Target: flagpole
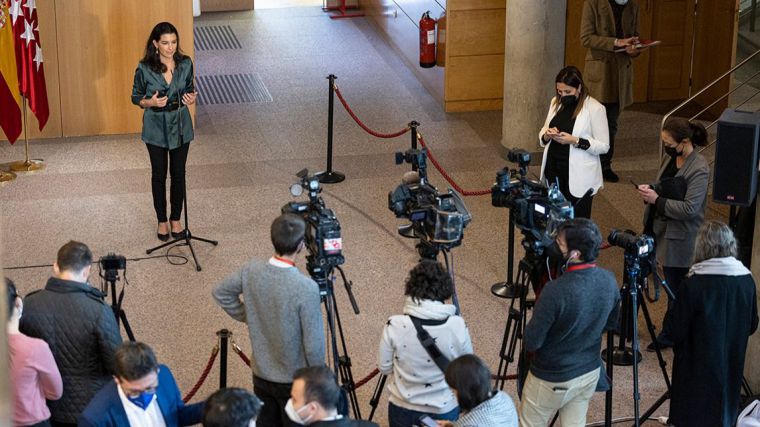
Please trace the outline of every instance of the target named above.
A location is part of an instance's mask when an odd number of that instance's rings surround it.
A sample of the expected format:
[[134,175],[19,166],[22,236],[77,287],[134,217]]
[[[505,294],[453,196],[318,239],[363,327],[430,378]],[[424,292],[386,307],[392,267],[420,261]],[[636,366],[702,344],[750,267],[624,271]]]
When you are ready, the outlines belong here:
[[45,166],[44,162],[40,160],[34,160],[30,159],[30,155],[28,135],[27,107],[26,98],[22,95],[23,119],[23,125],[25,148],[25,161],[16,162],[11,164],[11,170],[19,172],[29,172],[43,169]]

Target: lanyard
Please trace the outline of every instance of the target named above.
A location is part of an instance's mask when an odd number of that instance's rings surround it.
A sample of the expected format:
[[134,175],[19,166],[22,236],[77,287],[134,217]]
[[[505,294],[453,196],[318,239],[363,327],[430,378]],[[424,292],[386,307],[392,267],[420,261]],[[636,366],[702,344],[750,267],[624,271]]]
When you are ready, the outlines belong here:
[[289,265],[291,266],[295,266],[295,262],[288,259],[283,258],[276,256],[273,257],[273,258],[278,261]]
[[584,264],[579,264],[571,265],[567,267],[566,272],[570,272],[578,270],[582,270],[596,267],[598,265],[595,263],[582,263]]

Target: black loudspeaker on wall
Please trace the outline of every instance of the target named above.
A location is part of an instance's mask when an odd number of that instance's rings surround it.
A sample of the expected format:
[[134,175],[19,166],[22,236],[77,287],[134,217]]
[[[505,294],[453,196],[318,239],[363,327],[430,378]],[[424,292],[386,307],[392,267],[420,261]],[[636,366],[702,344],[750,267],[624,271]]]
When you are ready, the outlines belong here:
[[713,200],[718,203],[740,206],[749,206],[754,199],[757,191],[758,173],[758,155],[760,135],[760,112],[749,112],[730,109],[726,109],[718,121],[713,183]]

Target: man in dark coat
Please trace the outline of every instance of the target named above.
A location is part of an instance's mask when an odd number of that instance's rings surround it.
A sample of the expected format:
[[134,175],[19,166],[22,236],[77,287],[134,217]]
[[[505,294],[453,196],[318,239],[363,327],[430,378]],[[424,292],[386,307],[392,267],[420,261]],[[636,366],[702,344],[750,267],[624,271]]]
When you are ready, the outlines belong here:
[[313,427],[379,427],[376,423],[358,420],[352,420],[339,414],[337,409],[341,398],[341,390],[332,371],[324,365],[317,367],[309,367],[298,369],[293,376],[293,383],[291,391],[291,399],[286,403],[285,411],[292,422],[301,425],[307,425]]
[[737,245],[732,232],[725,224],[709,220],[700,228],[697,238],[695,260],[688,277],[679,288],[673,308],[671,336],[674,342],[674,359],[669,422],[677,427],[688,426],[730,427],[734,425],[739,414],[740,394],[748,337],[758,328],[758,320],[755,284],[750,272],[736,259]]
[[116,349],[122,341],[113,311],[103,302],[103,293],[87,284],[92,262],[92,254],[85,244],[71,240],[59,249],[54,267],[54,276],[49,279],[44,289],[29,294],[25,299],[24,313],[20,325],[21,332],[29,336],[42,339],[48,343],[63,379],[63,396],[59,401],[49,402],[52,426],[76,426],[78,416],[98,390],[111,380],[113,357]]

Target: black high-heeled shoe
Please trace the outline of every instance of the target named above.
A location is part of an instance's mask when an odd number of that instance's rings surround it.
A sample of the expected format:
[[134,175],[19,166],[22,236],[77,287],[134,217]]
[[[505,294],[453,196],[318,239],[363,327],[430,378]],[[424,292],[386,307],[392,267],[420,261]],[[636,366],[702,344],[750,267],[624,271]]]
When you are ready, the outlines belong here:
[[[172,225],[170,221],[170,225],[169,223],[171,237],[175,239],[182,238],[184,238],[186,234],[186,230],[184,229],[179,232],[174,232],[172,229]],[[174,221],[177,222],[179,221]]]
[[156,233],[158,239],[165,242],[169,240],[170,236],[170,234],[162,234],[157,231],[157,235]]

